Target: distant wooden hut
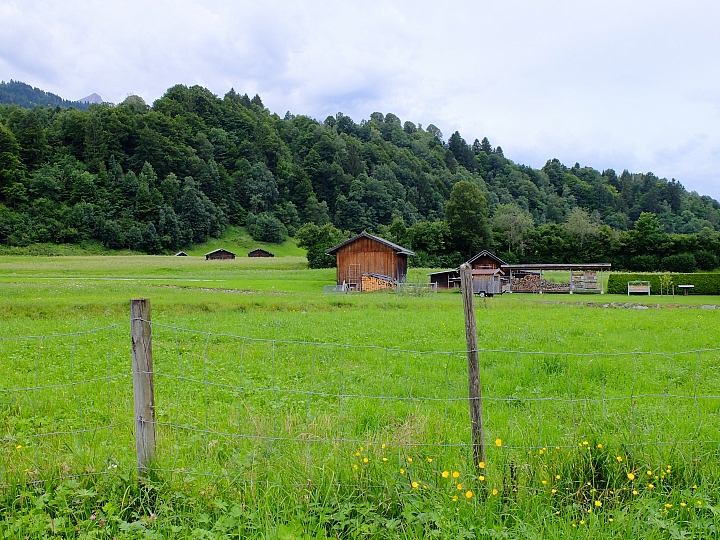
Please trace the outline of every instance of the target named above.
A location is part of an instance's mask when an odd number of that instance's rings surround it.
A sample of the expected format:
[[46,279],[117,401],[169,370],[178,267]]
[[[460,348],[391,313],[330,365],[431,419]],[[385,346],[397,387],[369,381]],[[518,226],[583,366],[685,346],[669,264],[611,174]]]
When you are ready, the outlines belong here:
[[445,289],[459,287],[460,283],[459,271],[455,269],[453,270],[448,270],[436,272],[428,274],[431,284],[436,284],[439,289]]
[[177,257],[186,257],[189,255],[186,252],[182,251],[179,252],[174,255]]
[[358,291],[363,290],[363,282],[369,286],[372,282],[374,287],[379,287],[379,281],[383,281],[387,289],[387,283],[405,282],[407,274],[407,257],[415,255],[412,251],[384,239],[363,232],[350,239],[327,250],[327,255],[336,255],[337,279],[337,285],[346,285],[348,290]]
[[257,248],[247,253],[247,257],[272,257],[276,256],[273,253],[266,250],[262,248]]
[[488,269],[501,269],[506,263],[487,250],[484,250],[479,253],[467,261],[466,264],[469,264],[473,270]]
[[227,250],[221,248],[210,252],[205,255],[206,260],[229,260],[235,258],[235,254]]
[[[466,262],[472,267],[473,285],[474,294],[484,295],[502,294],[503,290],[505,272],[502,268],[506,263],[487,250],[483,250]],[[429,274],[431,283],[437,284],[437,288],[451,288],[460,286],[459,269],[453,269]]]

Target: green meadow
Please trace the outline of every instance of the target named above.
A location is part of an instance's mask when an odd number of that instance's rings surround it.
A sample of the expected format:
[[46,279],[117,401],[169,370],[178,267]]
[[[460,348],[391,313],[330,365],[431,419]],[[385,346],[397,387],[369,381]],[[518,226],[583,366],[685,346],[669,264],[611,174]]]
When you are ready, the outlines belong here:
[[[334,284],[334,270],[307,270],[304,258],[290,247],[277,258],[205,262],[204,257],[118,256],[0,257],[0,414],[3,429],[0,466],[0,534],[7,538],[659,538],[718,538],[720,359],[717,298],[590,295],[506,295],[475,300],[479,337],[487,461],[479,465],[472,460],[462,299],[459,294],[323,294],[323,286]],[[144,479],[136,475],[128,300],[140,297],[151,298],[158,456]],[[411,269],[410,281],[425,281],[427,270]]]

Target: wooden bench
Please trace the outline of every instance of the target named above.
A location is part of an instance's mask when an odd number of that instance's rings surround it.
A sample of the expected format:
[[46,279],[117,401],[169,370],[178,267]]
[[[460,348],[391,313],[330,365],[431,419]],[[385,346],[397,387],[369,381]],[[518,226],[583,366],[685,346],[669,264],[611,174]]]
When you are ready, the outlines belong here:
[[632,293],[640,293],[650,295],[650,281],[631,281],[627,283],[627,294],[629,295]]

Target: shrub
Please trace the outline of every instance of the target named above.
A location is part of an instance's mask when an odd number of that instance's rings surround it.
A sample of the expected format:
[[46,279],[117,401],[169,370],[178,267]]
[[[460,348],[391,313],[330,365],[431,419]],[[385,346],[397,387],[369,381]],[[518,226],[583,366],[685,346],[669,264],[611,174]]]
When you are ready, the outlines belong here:
[[689,253],[681,253],[667,256],[662,259],[662,268],[671,272],[686,273],[691,273],[696,271],[698,267],[696,260],[693,254]]
[[659,260],[657,256],[653,255],[639,255],[630,259],[628,266],[630,270],[641,272],[648,272],[656,270],[659,268]]
[[247,220],[247,228],[248,232],[254,240],[275,243],[282,243],[287,239],[288,233],[287,229],[283,223],[276,217],[272,214],[268,212],[264,212],[257,215],[249,214]]
[[697,265],[700,270],[704,270],[708,271],[716,269],[720,266],[720,262],[716,254],[709,251],[699,251],[694,254]]

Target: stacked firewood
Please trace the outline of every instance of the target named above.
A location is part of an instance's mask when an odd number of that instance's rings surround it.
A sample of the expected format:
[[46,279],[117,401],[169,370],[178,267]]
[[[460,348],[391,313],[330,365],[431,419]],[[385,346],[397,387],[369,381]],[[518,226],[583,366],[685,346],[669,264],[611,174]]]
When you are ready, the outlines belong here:
[[555,293],[570,292],[570,283],[552,283],[544,279],[541,279],[539,275],[527,275],[522,278],[512,278],[511,289],[513,292],[536,293],[542,292],[545,293]]

